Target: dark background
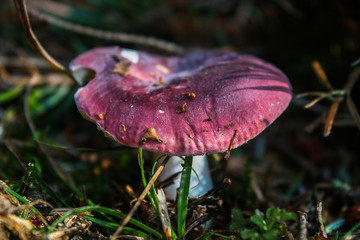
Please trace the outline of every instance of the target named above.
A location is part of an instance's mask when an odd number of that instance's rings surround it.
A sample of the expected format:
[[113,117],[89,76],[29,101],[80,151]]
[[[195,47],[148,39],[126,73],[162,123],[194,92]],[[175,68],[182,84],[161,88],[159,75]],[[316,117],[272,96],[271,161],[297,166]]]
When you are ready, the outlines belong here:
[[[214,229],[228,229],[231,209],[235,207],[250,212],[276,206],[296,212],[300,210],[309,212],[310,229],[316,230],[316,223],[312,216],[317,201],[323,201],[327,223],[346,217],[350,208],[360,202],[359,192],[360,180],[359,168],[360,152],[360,134],[353,121],[345,102],[341,102],[330,137],[323,137],[323,124],[319,124],[312,132],[304,131],[306,127],[327,112],[332,102],[324,99],[309,110],[302,107],[310,100],[295,98],[296,94],[312,91],[328,91],[317,78],[312,68],[312,62],[316,60],[320,62],[334,88],[343,88],[354,66],[350,66],[360,58],[360,1],[341,0],[312,0],[234,1],[230,0],[194,1],[169,0],[137,1],[64,0],[60,1],[27,1],[37,8],[43,6],[48,13],[73,23],[104,30],[150,36],[173,42],[189,50],[204,49],[225,49],[255,55],[272,63],[284,71],[293,85],[294,99],[284,114],[261,135],[233,152],[225,169],[214,171],[213,177],[216,184],[220,184],[224,176],[233,180],[231,190],[224,193],[224,208],[214,225]],[[35,63],[42,77],[40,83],[34,85],[30,97],[30,113],[35,124],[37,137],[49,143],[78,147],[104,148],[115,144],[97,131],[94,125],[81,118],[77,111],[72,97],[77,87],[65,75],[57,74],[45,64]],[[45,148],[69,175],[80,189],[86,189],[87,197],[102,205],[128,210],[130,197],[123,192],[126,184],[130,184],[136,191],[141,190],[140,175],[136,159],[136,151],[120,152],[99,152],[61,151]],[[24,188],[27,162],[37,162],[42,168],[42,176],[53,187],[64,195],[71,195],[71,190],[63,183],[56,180],[44,155],[34,141],[24,114],[23,105],[26,87],[10,100],[0,102],[0,178],[20,191]],[[0,92],[5,93],[17,85],[25,86],[31,76],[24,61],[7,62],[22,55],[31,62],[36,57],[28,44],[12,2],[8,0],[2,0],[0,8],[0,62],[7,74],[0,77]],[[34,31],[40,41],[53,57],[66,65],[79,54],[94,47],[114,45],[168,55],[168,52],[139,45],[105,40],[66,30],[31,16]],[[360,88],[357,82],[352,90],[351,97],[357,108],[360,109]],[[249,168],[263,199],[249,185],[247,172]],[[68,201],[75,207],[82,203],[74,196]],[[221,155],[214,155],[212,167],[216,168]],[[23,194],[44,193],[27,188]],[[151,153],[145,153],[145,158],[152,159]],[[41,197],[51,202],[48,196]],[[148,160],[148,168],[153,164]]]

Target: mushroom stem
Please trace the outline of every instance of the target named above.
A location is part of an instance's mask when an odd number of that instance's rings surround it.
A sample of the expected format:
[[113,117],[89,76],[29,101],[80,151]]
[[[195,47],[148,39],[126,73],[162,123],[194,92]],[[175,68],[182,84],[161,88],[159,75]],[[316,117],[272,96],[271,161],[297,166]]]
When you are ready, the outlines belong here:
[[188,198],[192,199],[197,198],[203,195],[213,188],[213,185],[211,177],[210,170],[206,155],[186,156],[185,159],[177,156],[172,156],[165,166],[163,171],[159,177],[160,182],[166,181],[170,179],[173,183],[164,188],[168,200],[176,201],[178,192],[178,233],[179,239],[183,239],[185,234],[186,216],[188,204]]
[[[209,167],[206,155],[199,155],[197,156],[193,156],[193,160],[191,177],[190,184],[189,198],[196,198],[208,192],[213,186]],[[171,180],[172,180],[172,184],[164,188],[168,200],[176,201],[177,189],[179,188],[181,175],[179,174],[182,172],[184,163],[183,159],[177,156],[172,156],[165,167],[164,170],[159,177],[160,182],[164,181],[174,176]]]

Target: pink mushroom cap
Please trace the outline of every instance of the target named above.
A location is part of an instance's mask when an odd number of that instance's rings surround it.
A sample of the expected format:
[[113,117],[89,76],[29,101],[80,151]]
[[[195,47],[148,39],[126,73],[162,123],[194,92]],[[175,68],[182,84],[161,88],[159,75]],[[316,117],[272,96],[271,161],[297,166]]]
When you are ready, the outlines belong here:
[[[167,57],[116,47],[105,47],[91,50],[77,57],[69,66],[72,71],[83,68],[92,69],[95,73],[95,77],[84,86],[80,88],[75,95],[76,104],[80,112],[87,118],[95,122],[101,130],[123,145],[137,147],[141,145],[144,149],[170,155],[200,155],[206,153],[225,152],[231,143],[231,148],[236,148],[256,136],[272,123],[287,107],[292,97],[291,85],[287,77],[275,66],[253,56],[221,51],[204,51],[191,53],[181,57]],[[149,129],[156,131],[156,138],[148,138]],[[120,71],[115,71],[117,63],[122,65]]]

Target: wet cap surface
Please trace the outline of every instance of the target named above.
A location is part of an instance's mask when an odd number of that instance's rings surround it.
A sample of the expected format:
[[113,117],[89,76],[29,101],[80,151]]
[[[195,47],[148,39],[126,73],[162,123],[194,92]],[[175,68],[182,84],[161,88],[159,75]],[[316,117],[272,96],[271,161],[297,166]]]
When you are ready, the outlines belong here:
[[182,57],[166,57],[115,47],[92,49],[81,55],[72,62],[69,68],[73,71],[82,68],[90,68],[96,72],[94,79],[78,90],[75,96],[75,101],[80,112],[88,118],[96,123],[100,129],[122,144],[135,147],[142,145],[143,149],[171,155],[196,155],[226,151],[236,131],[231,148],[236,148],[256,136],[276,119],[287,107],[291,99],[291,86],[286,76],[278,69],[272,65],[258,58],[251,56],[219,51],[207,51],[191,53]]

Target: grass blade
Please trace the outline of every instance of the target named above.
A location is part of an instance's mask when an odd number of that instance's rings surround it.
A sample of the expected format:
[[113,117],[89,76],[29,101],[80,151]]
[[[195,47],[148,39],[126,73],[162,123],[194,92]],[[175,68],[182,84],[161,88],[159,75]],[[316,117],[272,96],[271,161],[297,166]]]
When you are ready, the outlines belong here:
[[348,237],[352,235],[356,230],[357,229],[360,227],[360,222],[359,222],[351,228],[341,239],[341,240],[345,240],[349,238]]
[[147,184],[147,183],[145,175],[144,165],[142,153],[142,148],[139,148],[138,155],[139,166],[140,166],[142,181],[145,188]]
[[[108,229],[112,230],[116,230],[119,226],[121,224],[111,222],[93,217],[91,216],[85,216],[85,218],[91,221],[96,224]],[[128,235],[138,236],[147,239],[151,239],[151,237],[147,234],[138,230],[129,227],[125,227],[123,231],[124,234],[130,234]]]
[[24,86],[22,85],[17,85],[12,88],[2,93],[0,93],[0,104],[4,103],[11,100],[15,98],[21,94],[24,88]]
[[[138,159],[140,167],[142,180],[144,187],[146,187],[147,183],[147,182],[145,174],[143,158],[142,153],[142,148],[139,148],[138,155]],[[149,197],[152,204],[156,211],[158,211],[158,205],[157,198],[154,185],[152,185],[148,193],[147,194]],[[148,177],[151,179],[152,177],[152,175]],[[157,162],[153,165],[155,166]],[[153,168],[154,170],[154,167]]]
[[[49,228],[49,233],[51,233],[56,227],[56,226],[70,216],[80,214],[84,212],[93,211],[107,214],[123,219],[127,216],[126,215],[115,210],[109,208],[98,206],[86,206],[84,207],[78,208],[70,211],[66,213],[57,219]],[[144,230],[157,237],[158,238],[162,238],[162,234],[150,227],[134,219],[130,219],[130,223]]]
[[60,195],[53,191],[49,185],[41,178],[37,172],[33,172],[33,175],[40,186],[45,192],[51,196],[51,199],[55,201],[57,201],[55,202],[61,206],[71,207],[67,204]]
[[[18,200],[27,205],[30,205],[31,203],[20,195],[15,192],[12,190],[6,187],[4,187],[0,185],[0,187],[4,188],[6,191],[18,199]],[[41,213],[33,206],[31,206],[30,209],[41,219],[45,226],[49,226],[48,225],[47,221],[46,221]]]
[[185,239],[185,231],[186,219],[188,203],[188,199],[190,184],[193,157],[188,155],[185,159],[180,184],[178,203],[178,213],[177,217],[178,235],[179,239]]
[[85,151],[110,151],[115,150],[124,151],[134,149],[134,148],[126,146],[123,146],[123,145],[115,147],[102,149],[90,148],[81,148],[73,147],[63,146],[52,144],[47,143],[35,138],[33,140],[40,144],[45,146],[60,150],[68,150]]
[[130,221],[143,200],[149,191],[152,186],[155,182],[161,173],[163,171],[164,167],[170,158],[170,156],[167,156],[158,168],[143,191],[138,198],[134,205],[130,211],[126,216],[120,226],[116,231],[112,237],[109,239],[116,239],[117,237],[121,232],[127,223]]
[[328,234],[332,232],[337,230],[345,225],[345,221],[344,219],[340,219],[335,221],[330,224],[328,224],[325,228],[326,233],[328,233]]

